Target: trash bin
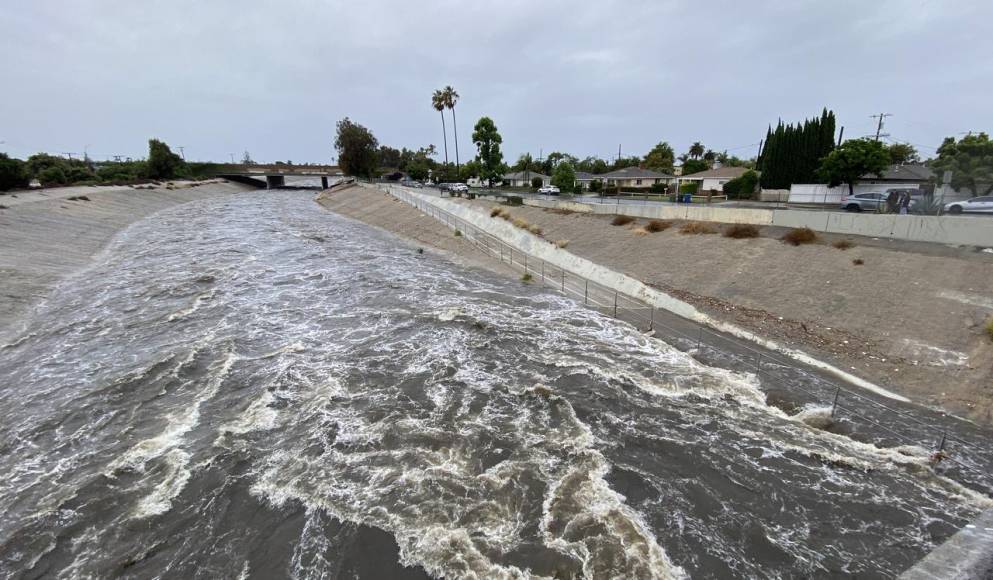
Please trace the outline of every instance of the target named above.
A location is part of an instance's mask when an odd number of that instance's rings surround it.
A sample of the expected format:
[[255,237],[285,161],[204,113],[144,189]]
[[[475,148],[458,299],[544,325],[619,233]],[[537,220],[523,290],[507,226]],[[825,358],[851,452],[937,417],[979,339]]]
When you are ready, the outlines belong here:
[[688,204],[692,203],[692,194],[690,193],[684,193],[682,197],[683,197],[683,203],[687,203]]

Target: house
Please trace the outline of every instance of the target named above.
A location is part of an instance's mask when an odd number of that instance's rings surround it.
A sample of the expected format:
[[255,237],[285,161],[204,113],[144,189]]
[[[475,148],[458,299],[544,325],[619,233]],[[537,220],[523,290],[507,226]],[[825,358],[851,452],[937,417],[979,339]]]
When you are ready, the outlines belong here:
[[599,179],[603,180],[608,187],[631,188],[642,188],[646,189],[656,184],[669,184],[675,179],[672,175],[656,172],[638,167],[627,167],[597,176]]
[[741,177],[746,172],[750,170],[745,167],[724,167],[722,166],[691,174],[680,176],[677,181],[681,184],[687,182],[698,182],[698,192],[714,191],[722,192],[724,184],[733,179]]
[[594,181],[602,181],[601,176],[586,172],[575,171],[576,181],[582,188],[586,190],[590,189],[590,184]]
[[502,176],[504,184],[514,187],[531,187],[532,180],[537,177],[542,179],[542,186],[546,186],[550,184],[551,177],[535,171],[520,171],[506,174]]
[[923,165],[892,165],[879,176],[872,174],[863,175],[859,183],[885,185],[889,188],[899,186],[911,188],[916,185],[918,189],[925,189],[932,184],[933,170]]

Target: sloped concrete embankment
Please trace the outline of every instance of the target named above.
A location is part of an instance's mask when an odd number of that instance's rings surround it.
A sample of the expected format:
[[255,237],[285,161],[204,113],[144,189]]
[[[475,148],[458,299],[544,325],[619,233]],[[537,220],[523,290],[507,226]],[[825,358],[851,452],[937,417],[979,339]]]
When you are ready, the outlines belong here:
[[224,182],[194,183],[177,182],[171,185],[136,187],[63,188],[19,193],[0,197],[0,253],[0,339],[1,343],[16,332],[23,315],[61,280],[86,266],[116,234],[131,224],[164,209],[199,199],[251,191],[248,186]]
[[435,197],[405,188],[390,186],[391,191],[414,200],[418,203],[432,205],[453,215],[494,236],[522,252],[597,283],[620,293],[718,331],[738,337],[770,350],[775,351],[804,364],[824,371],[851,384],[894,400],[909,402],[907,398],[818,359],[802,351],[784,346],[739,327],[716,319],[700,311],[690,304],[649,286],[634,278],[575,255],[513,225],[451,200]]
[[614,215],[618,214],[651,219],[666,219],[746,224],[796,228],[807,227],[819,232],[934,243],[993,247],[993,219],[986,217],[951,216],[886,215],[823,211],[746,208],[729,208],[686,205],[585,203],[575,200],[525,199],[524,204],[537,207],[564,209],[581,212]]

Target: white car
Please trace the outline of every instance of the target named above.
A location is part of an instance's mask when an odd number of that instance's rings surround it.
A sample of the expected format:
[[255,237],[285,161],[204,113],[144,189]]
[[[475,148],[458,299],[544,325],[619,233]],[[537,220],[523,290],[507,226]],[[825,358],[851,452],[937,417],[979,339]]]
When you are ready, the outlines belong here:
[[538,193],[545,194],[560,194],[560,189],[556,186],[545,186],[538,189]]
[[989,213],[993,214],[993,196],[981,196],[962,201],[949,203],[945,205],[945,211],[950,214],[960,214],[964,212]]

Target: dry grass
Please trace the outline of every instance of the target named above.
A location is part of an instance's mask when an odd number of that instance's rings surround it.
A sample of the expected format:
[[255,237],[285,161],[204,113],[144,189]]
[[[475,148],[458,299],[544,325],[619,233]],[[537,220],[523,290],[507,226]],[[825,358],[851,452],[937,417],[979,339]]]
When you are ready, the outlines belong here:
[[462,237],[462,233],[459,229],[455,229],[454,232],[454,237]]
[[533,276],[529,273],[525,272],[527,273],[522,274],[521,281],[525,283],[529,283],[533,280]]
[[540,236],[544,233],[543,232],[542,228],[536,225],[532,224],[527,228],[529,232],[530,232],[535,235]]
[[522,218],[513,218],[512,223],[514,226],[523,229],[528,229],[530,225],[527,221]]
[[841,250],[847,250],[855,246],[855,244],[848,240],[837,240],[831,245],[835,248]]
[[569,239],[562,239],[555,242],[555,245],[559,248],[563,249],[567,247],[569,243]]
[[738,239],[755,238],[759,237],[760,231],[758,227],[750,224],[733,224],[723,231],[723,237]]
[[781,238],[783,242],[797,246],[805,244],[810,244],[816,242],[818,238],[817,234],[809,228],[803,227],[805,228],[796,228],[789,231]]
[[577,213],[575,211],[563,208],[546,208],[545,211],[550,213],[562,215],[571,215]]
[[671,221],[655,220],[650,220],[648,224],[644,228],[646,231],[654,233],[663,231],[669,229],[673,225]]
[[634,217],[625,215],[618,215],[612,220],[611,224],[615,226],[622,226],[630,224],[636,221]]
[[642,236],[649,235],[650,232],[644,227],[640,227],[633,230],[633,231],[635,235]]
[[498,207],[493,207],[490,213],[490,217],[501,217],[505,212],[506,211],[502,208]]
[[861,258],[856,258],[852,260],[852,263],[855,265],[861,266],[859,265],[864,265],[865,261]]
[[687,222],[682,225],[679,230],[681,234],[717,234],[717,228],[711,224],[704,222]]
[[993,340],[993,316],[988,321],[985,326],[985,332],[992,342]]

